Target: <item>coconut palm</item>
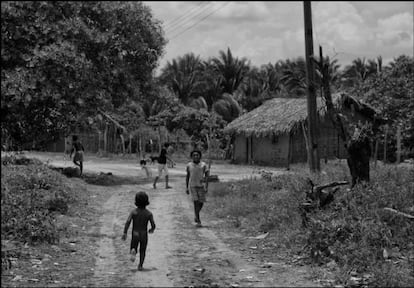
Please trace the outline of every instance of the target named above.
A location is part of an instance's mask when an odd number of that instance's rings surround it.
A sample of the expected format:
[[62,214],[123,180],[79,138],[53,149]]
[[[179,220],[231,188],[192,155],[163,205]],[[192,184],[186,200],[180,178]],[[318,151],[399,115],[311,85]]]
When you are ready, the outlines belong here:
[[303,57],[298,58],[293,60],[280,61],[277,65],[282,72],[281,81],[284,88],[290,97],[302,97],[306,95],[307,88],[306,77],[306,63]]
[[222,49],[219,53],[219,58],[215,57],[210,60],[212,66],[215,72],[217,72],[220,76],[222,78],[221,83],[222,92],[231,94],[236,91],[239,86],[242,82],[246,74],[249,70],[249,66],[245,58],[240,59],[234,58],[229,47],[226,54]]
[[188,53],[181,57],[178,57],[178,59],[173,59],[172,62],[167,62],[166,66],[161,71],[160,81],[169,87],[185,105],[189,104],[194,97],[197,98],[201,91],[200,90],[201,80],[200,76],[202,65],[200,58],[192,53]]

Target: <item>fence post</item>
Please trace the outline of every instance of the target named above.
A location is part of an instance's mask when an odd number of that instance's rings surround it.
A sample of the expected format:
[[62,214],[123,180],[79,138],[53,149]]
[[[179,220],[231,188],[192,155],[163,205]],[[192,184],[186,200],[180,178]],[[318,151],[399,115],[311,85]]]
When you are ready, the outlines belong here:
[[397,139],[397,163],[398,165],[401,161],[401,127],[402,126],[398,125],[397,130],[397,137],[396,135]]

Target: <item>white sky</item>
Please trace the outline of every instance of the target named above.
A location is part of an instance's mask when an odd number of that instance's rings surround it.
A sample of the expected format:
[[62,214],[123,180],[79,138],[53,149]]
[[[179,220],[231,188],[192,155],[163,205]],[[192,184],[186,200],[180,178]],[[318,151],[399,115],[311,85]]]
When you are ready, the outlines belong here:
[[[227,51],[228,46],[235,57],[246,57],[254,65],[258,66],[280,60],[291,59],[305,55],[303,1],[244,2],[222,1],[194,1],[186,2],[164,1],[142,1],[152,9],[154,17],[162,22],[168,43],[160,63],[160,68],[173,59],[191,52],[205,60],[209,57],[218,57],[220,50]],[[339,2],[311,1],[315,57],[319,55],[319,44],[323,47],[324,56],[328,56],[339,61],[343,68],[357,58],[374,59],[378,56],[382,56],[384,64],[403,54],[413,56],[413,36],[413,19],[414,1],[397,2],[393,1],[345,1]]]

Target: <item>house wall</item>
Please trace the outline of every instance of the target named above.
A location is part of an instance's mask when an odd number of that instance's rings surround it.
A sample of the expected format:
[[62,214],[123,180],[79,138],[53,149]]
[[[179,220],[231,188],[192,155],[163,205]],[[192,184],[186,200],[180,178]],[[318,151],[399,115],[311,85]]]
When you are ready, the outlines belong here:
[[253,164],[274,166],[277,167],[284,167],[288,165],[288,159],[289,139],[288,135],[283,134],[278,136],[257,138],[258,137],[253,137],[252,158]]
[[234,146],[233,159],[234,163],[242,164],[243,163],[247,163],[247,146],[246,144],[247,138],[241,135],[237,135],[235,138]]
[[278,167],[283,167],[287,166],[288,158],[289,139],[287,135],[281,135],[277,137],[263,137],[259,138],[255,137],[248,138],[239,134],[235,139],[234,146],[234,163],[243,164],[249,163],[259,165],[266,165]]

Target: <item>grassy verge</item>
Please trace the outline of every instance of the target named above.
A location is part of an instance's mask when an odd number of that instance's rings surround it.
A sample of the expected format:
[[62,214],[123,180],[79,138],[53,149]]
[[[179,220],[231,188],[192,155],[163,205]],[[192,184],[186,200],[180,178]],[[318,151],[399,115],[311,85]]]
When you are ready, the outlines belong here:
[[323,184],[335,181],[347,180],[347,166],[343,163],[332,163],[323,168],[324,172],[317,176],[310,174],[304,166],[294,166],[292,174],[226,183],[212,183],[210,196],[215,215],[221,218],[225,218],[236,228],[244,230],[248,233],[271,232],[266,240],[276,243],[273,253],[279,254],[284,253],[292,257],[299,254],[305,255],[307,263],[313,263],[316,269],[328,269],[335,279],[335,283],[348,286],[357,285],[390,286],[410,286],[414,281],[414,229],[413,220],[383,209],[387,207],[403,212],[414,214],[414,171],[413,167],[381,166],[371,170],[371,183],[367,186],[358,186],[352,190],[345,186],[336,192],[334,201],[325,208],[317,210],[309,215],[310,223],[306,228],[302,226],[302,220],[298,207],[305,197],[305,192],[309,187],[306,178],[311,178],[314,183]]

